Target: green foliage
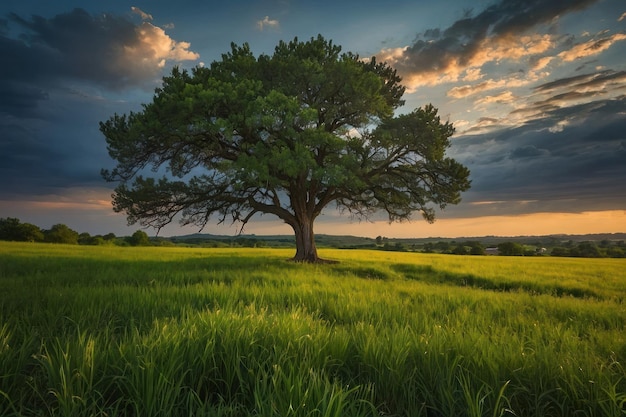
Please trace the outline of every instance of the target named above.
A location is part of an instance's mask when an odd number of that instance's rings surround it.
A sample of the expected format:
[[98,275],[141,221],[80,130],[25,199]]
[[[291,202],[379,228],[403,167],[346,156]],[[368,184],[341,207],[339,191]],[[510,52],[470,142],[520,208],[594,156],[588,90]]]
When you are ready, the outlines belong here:
[[[376,211],[386,211],[390,221],[407,220],[417,211],[428,221],[434,221],[435,209],[460,202],[460,193],[470,187],[468,168],[445,156],[454,127],[448,122],[442,122],[434,106],[428,105],[404,115],[394,116],[394,111],[404,104],[401,80],[392,68],[373,59],[366,61],[319,36],[306,41],[279,42],[272,55],[253,56],[248,45],[232,45],[231,51],[207,67],[198,67],[189,72],[174,68],[154,97],[140,112],[114,116],[99,126],[106,139],[110,156],[117,161],[117,168],[102,173],[105,179],[119,183],[113,198],[114,211],[126,213],[130,223],[161,228],[179,216],[182,223],[204,227],[215,215],[218,222],[231,221],[246,225],[257,212],[277,216],[293,228],[296,239],[296,260],[317,261],[313,224],[324,208],[333,202],[356,217],[367,218]],[[144,177],[147,168],[168,172],[163,178]]]
[[136,230],[133,234],[129,239],[130,244],[133,246],[149,246],[151,243],[149,238],[146,232],[141,230]]
[[500,255],[507,256],[524,256],[524,248],[521,244],[513,242],[504,242],[499,244],[498,245],[498,250]]
[[453,249],[452,253],[456,255],[465,255],[469,253],[467,248],[463,244],[459,244]]
[[0,240],[11,241],[27,241],[34,242],[43,240],[44,236],[40,228],[30,223],[21,223],[19,219],[15,218],[0,218]]
[[64,224],[56,224],[51,227],[51,229],[44,231],[44,239],[46,242],[55,243],[74,244],[78,244],[79,233],[73,230]]
[[485,249],[479,242],[472,242],[470,252],[471,255],[484,255],[486,254]]
[[441,416],[560,415],[615,416],[623,414],[626,397],[624,370],[626,335],[624,263],[623,259],[580,259],[545,257],[479,257],[373,251],[320,250],[325,257],[342,261],[336,265],[299,265],[285,261],[289,249],[186,249],[182,248],[48,245],[0,242],[0,416],[189,416]]
[[619,258],[624,256],[623,250],[618,246],[611,245],[610,242],[605,242],[601,250],[594,242],[581,242],[576,245],[571,245],[571,247],[557,247],[552,250],[551,255],[556,256],[582,257],[593,258],[606,257],[604,256]]

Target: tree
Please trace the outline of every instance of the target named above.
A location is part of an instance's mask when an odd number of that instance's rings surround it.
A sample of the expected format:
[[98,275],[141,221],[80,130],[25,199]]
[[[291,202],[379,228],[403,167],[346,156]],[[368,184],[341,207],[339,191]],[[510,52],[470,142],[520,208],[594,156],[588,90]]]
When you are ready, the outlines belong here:
[[44,232],[45,240],[46,242],[57,243],[74,244],[78,244],[79,233],[73,230],[64,224],[56,224],[51,227],[51,229]]
[[608,248],[607,249],[607,256],[611,257],[612,258],[623,258],[625,254],[624,255],[624,250],[620,247],[616,246],[612,246]]
[[94,244],[94,241],[95,237],[92,237],[89,233],[85,232],[79,234],[78,239],[78,244],[83,245],[90,245]]
[[[112,117],[99,125],[107,141],[109,154],[118,164],[113,170],[102,170],[103,178],[118,183],[113,196],[114,211],[126,213],[129,224],[139,223],[159,229],[179,217],[182,225],[193,224],[202,229],[215,214],[219,223],[229,220],[244,227],[257,214],[272,214],[294,229],[297,250],[294,261],[319,262],[312,227],[324,208],[331,204],[359,219],[369,219],[377,210],[386,212],[390,222],[408,220],[417,211],[430,223],[435,220],[435,208],[459,203],[461,193],[470,187],[468,168],[444,155],[455,128],[448,122],[442,122],[432,104],[395,117],[393,112],[402,105],[404,89],[395,70],[373,58],[366,61],[319,36],[306,41],[279,42],[272,55],[254,56],[248,45],[231,45],[231,51],[208,67],[196,67],[190,72],[174,68],[155,92],[152,102],[143,106],[141,111]],[[147,168],[164,173],[159,178],[143,176]]]
[[524,247],[520,244],[513,242],[503,242],[497,245],[499,254],[505,256],[524,256]]
[[464,244],[459,244],[453,249],[452,253],[458,255],[464,255],[468,254],[468,251]]
[[42,241],[44,237],[40,228],[30,223],[21,223],[19,219],[15,218],[0,218],[0,240],[17,241],[28,241],[26,242]]
[[452,246],[450,242],[444,241],[438,241],[435,245],[435,249],[439,250],[440,252],[445,253],[450,251]]
[[428,242],[424,244],[423,249],[423,253],[434,253],[435,251],[435,247],[434,243],[430,242]]
[[133,233],[129,240],[129,243],[133,246],[149,246],[150,244],[150,240],[146,232],[141,230],[138,230]]
[[469,253],[472,255],[485,255],[486,253],[485,249],[481,243],[479,242],[470,242],[470,244],[471,248]]
[[569,256],[569,250],[565,248],[561,247],[554,247],[551,252],[551,256],[560,257],[564,257]]
[[578,256],[582,257],[597,258],[602,257],[598,247],[594,243],[590,242],[582,242],[577,245],[578,252]]

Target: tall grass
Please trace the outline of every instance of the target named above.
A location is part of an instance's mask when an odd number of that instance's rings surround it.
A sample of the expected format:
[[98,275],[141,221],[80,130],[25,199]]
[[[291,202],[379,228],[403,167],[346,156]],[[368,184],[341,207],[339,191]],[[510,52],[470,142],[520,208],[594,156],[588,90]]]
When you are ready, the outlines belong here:
[[0,243],[0,416],[308,416],[617,416],[626,414],[626,382],[623,364],[626,359],[626,261],[618,259],[468,257],[364,251],[321,250],[323,257],[340,260],[336,265],[300,265],[285,261],[291,252],[274,249],[110,248]]

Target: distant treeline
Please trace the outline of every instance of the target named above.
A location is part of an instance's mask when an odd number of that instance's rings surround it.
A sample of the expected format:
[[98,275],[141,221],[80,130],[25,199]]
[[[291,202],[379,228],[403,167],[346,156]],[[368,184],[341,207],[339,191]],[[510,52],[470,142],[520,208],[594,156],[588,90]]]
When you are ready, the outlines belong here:
[[[350,236],[317,235],[316,240],[318,246],[351,249],[372,249],[392,251],[451,254],[456,255],[546,256],[600,258],[604,257],[617,258],[626,258],[626,244],[624,240],[607,239],[575,241],[571,239],[560,239],[553,236],[531,238],[526,242],[507,240],[503,238],[487,237],[483,240],[468,240],[459,242],[448,239],[435,240],[429,239],[392,239],[380,236],[374,239]],[[18,218],[0,218],[0,240],[40,242],[86,245],[147,246],[226,247],[295,247],[294,237],[288,236],[268,236],[258,237],[254,235],[234,236],[195,235],[175,237],[150,237],[143,230],[137,230],[130,236],[117,237],[113,232],[105,235],[92,235],[75,231],[63,224],[57,224],[46,230],[29,223],[22,223]]]
[[395,241],[378,236],[376,240],[378,246],[383,250],[396,251],[411,251],[427,253],[436,253],[460,255],[491,255],[514,256],[545,256],[578,257],[599,258],[603,257],[620,258],[626,257],[626,244],[624,240],[617,241],[606,239],[598,241],[584,241],[576,242],[570,239],[563,241],[550,237],[536,242],[524,243],[509,241],[502,241],[498,243],[477,241],[467,241],[457,242],[453,240],[444,240],[433,242],[407,244],[400,240]]
[[35,225],[28,223],[22,223],[18,218],[0,218],[0,240],[11,241],[56,243],[69,244],[94,245],[114,245],[125,246],[132,245],[136,246],[153,244],[151,240],[145,232],[139,230],[131,236],[122,237],[118,237],[113,233],[92,236],[88,233],[80,233],[63,224],[55,224],[49,229],[43,229]]
[[281,246],[295,246],[294,240],[287,237],[272,240],[271,245],[260,239],[245,237],[217,237],[210,239],[201,238],[151,237],[143,230],[137,230],[130,236],[119,237],[112,233],[101,235],[91,235],[85,232],[80,233],[63,224],[57,224],[48,229],[44,229],[29,223],[22,223],[18,218],[0,218],[0,240],[9,241],[56,243],[84,245],[148,246],[190,246],[213,247],[250,247]]

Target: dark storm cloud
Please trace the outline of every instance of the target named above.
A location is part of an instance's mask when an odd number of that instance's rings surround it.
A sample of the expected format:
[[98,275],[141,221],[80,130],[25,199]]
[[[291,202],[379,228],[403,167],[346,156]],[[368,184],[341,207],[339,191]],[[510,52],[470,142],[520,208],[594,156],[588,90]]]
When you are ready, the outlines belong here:
[[8,15],[11,20],[24,30],[14,48],[8,52],[18,60],[32,60],[31,64],[39,63],[34,69],[44,78],[53,78],[60,77],[79,78],[100,83],[106,86],[119,87],[130,81],[124,74],[124,68],[116,65],[120,51],[125,45],[131,46],[136,43],[135,25],[125,18],[111,15],[92,16],[82,9],[76,9],[71,12],[58,15],[49,19],[36,15],[27,20],[15,14]]
[[60,124],[46,119],[34,119],[22,120],[15,118],[0,118],[0,177],[11,180],[5,180],[0,188],[0,199],[11,199],[22,194],[32,195],[51,194],[63,188],[75,186],[102,185],[102,180],[99,175],[100,165],[106,166],[106,148],[98,136],[96,120],[92,120],[89,114],[82,113],[78,107],[68,107],[64,105],[65,109],[69,109],[74,117],[81,118],[94,126],[83,126],[78,120],[72,128],[69,122]]
[[[606,100],[550,110],[545,118],[529,121],[520,127],[504,129],[489,134],[458,137],[453,144],[459,159],[468,165],[472,172],[473,183],[471,191],[466,198],[475,201],[542,201],[543,211],[581,211],[599,209],[623,209],[626,205],[626,195],[623,182],[626,175],[626,100],[622,99]],[[519,210],[534,210],[533,205],[525,204]],[[553,128],[555,121],[563,121],[558,129]],[[510,211],[511,206],[500,205]]]
[[36,86],[20,83],[4,82],[0,81],[0,113],[6,113],[18,117],[37,117],[39,107],[39,103],[49,98],[48,92]]
[[547,150],[538,148],[534,145],[524,145],[526,146],[519,147],[510,152],[509,159],[517,159],[530,158],[542,156],[546,156],[549,152]]
[[[58,15],[49,19],[35,15],[29,19],[13,14],[8,15],[9,19],[21,33],[17,39],[10,38],[5,34],[0,41],[0,52],[10,65],[3,65],[0,69],[0,78],[5,79],[32,80],[42,82],[54,82],[60,79],[80,79],[114,89],[139,84],[154,76],[158,71],[158,66],[151,61],[148,65],[140,65],[130,60],[129,50],[150,47],[141,42],[138,26],[126,17],[107,14],[93,16],[81,9],[76,9],[71,12]],[[144,56],[155,58],[155,51],[147,50]]]
[[[8,19],[3,21],[5,30],[0,32],[0,53],[5,63],[0,68],[0,94],[5,103],[18,102],[19,106],[35,107],[42,98],[33,91],[54,88],[70,80],[96,84],[106,89],[117,90],[129,87],[152,85],[167,60],[183,60],[196,59],[198,55],[188,50],[189,44],[172,40],[163,30],[145,22],[137,25],[127,17],[108,14],[93,16],[80,8],[48,18],[35,15],[27,19],[12,13],[8,15]],[[20,35],[11,37],[7,28],[10,23]]]
[[0,198],[11,198],[18,194],[43,194],[69,187],[102,184],[99,172],[109,162],[104,141],[98,131],[98,122],[118,110],[127,110],[127,105],[117,102],[113,108],[101,95],[101,91],[111,95],[133,88],[154,87],[167,61],[193,60],[199,56],[189,50],[189,43],[173,41],[162,29],[147,22],[133,22],[132,15],[122,16],[110,14],[91,15],[80,8],[48,18],[36,15],[25,17],[12,13],[0,20],[0,55],[4,58],[0,69],[0,178],[12,178],[0,188]]

